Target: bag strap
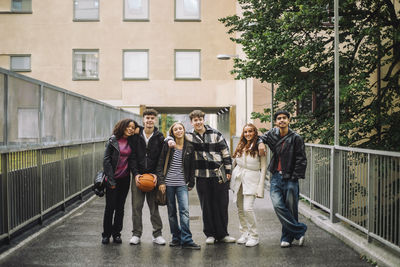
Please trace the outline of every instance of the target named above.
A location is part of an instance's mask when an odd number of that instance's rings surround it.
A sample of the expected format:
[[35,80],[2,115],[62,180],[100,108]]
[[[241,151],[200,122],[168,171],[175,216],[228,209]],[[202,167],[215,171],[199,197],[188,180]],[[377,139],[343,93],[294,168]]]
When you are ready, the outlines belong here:
[[169,147],[168,150],[166,157],[164,166],[163,173],[164,177],[166,175],[167,167],[169,159],[171,149]]

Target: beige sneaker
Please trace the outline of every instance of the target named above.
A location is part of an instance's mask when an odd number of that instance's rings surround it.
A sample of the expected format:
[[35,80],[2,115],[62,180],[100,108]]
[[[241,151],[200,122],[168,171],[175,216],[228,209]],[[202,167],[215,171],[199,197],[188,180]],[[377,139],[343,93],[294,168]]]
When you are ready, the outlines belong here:
[[245,245],[247,247],[251,247],[255,246],[259,244],[259,239],[257,238],[258,239],[253,238],[249,238]]
[[166,243],[165,239],[161,236],[159,236],[155,238],[153,236],[153,242],[159,245],[165,245]]
[[222,240],[221,238],[221,242],[228,243],[233,243],[237,240],[233,237],[229,236],[225,236]]
[[248,240],[248,235],[246,232],[244,235],[243,233],[239,239],[238,239],[236,243],[239,244],[245,244]]
[[214,244],[215,242],[215,238],[211,236],[209,237],[207,237],[206,242],[206,244]]
[[286,248],[291,246],[292,245],[288,242],[284,241],[282,241],[280,245],[282,248]]
[[303,246],[305,242],[305,238],[304,234],[301,238],[300,236],[299,242],[299,246]]
[[135,245],[136,245],[140,243],[140,237],[136,236],[133,236],[130,240],[130,244]]

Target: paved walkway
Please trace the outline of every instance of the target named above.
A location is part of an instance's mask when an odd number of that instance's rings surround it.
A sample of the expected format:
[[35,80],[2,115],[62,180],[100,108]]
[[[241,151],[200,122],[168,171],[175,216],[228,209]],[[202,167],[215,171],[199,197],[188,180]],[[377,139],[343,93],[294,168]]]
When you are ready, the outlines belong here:
[[[236,244],[224,244],[206,245],[202,229],[201,212],[196,192],[190,192],[190,207],[191,227],[194,241],[202,246],[201,251],[195,251],[156,245],[151,242],[151,226],[149,218],[149,212],[145,203],[144,214],[144,231],[141,244],[136,246],[129,245],[129,240],[131,236],[131,213],[130,194],[127,200],[124,227],[122,234],[123,243],[119,245],[111,243],[107,245],[101,245],[102,218],[104,209],[104,198],[93,197],[90,201],[33,239],[0,260],[0,266],[227,266],[326,266],[372,266],[365,261],[351,248],[338,239],[318,227],[309,220],[301,216],[300,220],[308,225],[308,229],[305,246],[301,247],[294,245],[290,248],[282,249],[279,245],[280,232],[281,226],[274,212],[267,191],[264,199],[256,199],[256,213],[260,238],[260,245],[250,248]],[[230,202],[229,211],[229,231],[232,236],[239,237],[238,218],[235,205]],[[162,217],[164,225],[163,235],[168,243],[171,239],[168,222],[166,207],[160,207]]]

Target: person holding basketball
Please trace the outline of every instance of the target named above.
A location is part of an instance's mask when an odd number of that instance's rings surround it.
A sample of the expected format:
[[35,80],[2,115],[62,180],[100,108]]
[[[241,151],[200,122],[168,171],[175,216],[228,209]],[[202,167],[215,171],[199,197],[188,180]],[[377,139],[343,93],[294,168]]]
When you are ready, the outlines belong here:
[[134,165],[132,169],[133,177],[135,177],[135,182],[132,181],[131,188],[133,235],[129,244],[136,245],[140,244],[143,227],[142,222],[142,211],[145,199],[147,199],[147,203],[150,211],[150,218],[153,228],[153,242],[159,245],[165,245],[166,241],[162,236],[162,222],[156,202],[156,189],[149,192],[143,192],[138,188],[140,185],[140,177],[144,174],[151,174],[154,178],[154,183],[157,183],[156,168],[164,142],[164,136],[155,126],[156,119],[158,114],[156,110],[152,109],[146,109],[143,113],[143,123],[144,127],[139,126],[139,133],[133,136],[133,140],[134,148],[133,152],[135,160]]

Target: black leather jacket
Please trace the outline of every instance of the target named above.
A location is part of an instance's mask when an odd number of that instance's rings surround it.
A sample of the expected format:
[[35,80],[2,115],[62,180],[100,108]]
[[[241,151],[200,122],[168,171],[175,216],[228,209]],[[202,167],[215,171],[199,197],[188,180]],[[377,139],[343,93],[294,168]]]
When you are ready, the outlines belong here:
[[301,136],[296,133],[289,128],[288,134],[283,137],[280,136],[279,128],[274,128],[269,131],[260,137],[261,141],[267,144],[273,153],[271,161],[268,167],[268,169],[271,173],[275,173],[277,170],[279,159],[280,157],[281,161],[282,175],[283,179],[304,179],[307,165],[307,160],[305,152],[305,147],[304,142]]
[[164,137],[162,133],[158,131],[157,127],[154,128],[154,132],[147,145],[143,135],[144,127],[140,126],[140,130],[139,134],[135,134],[133,137],[134,150],[133,151],[135,161],[132,171],[134,177],[139,174],[143,174],[148,173],[156,174],[157,165],[164,142]]
[[[103,170],[107,178],[108,185],[112,186],[116,185],[115,179],[114,178],[114,174],[116,170],[118,163],[120,155],[119,145],[117,140],[115,136],[113,134],[106,143],[105,148],[103,163]],[[128,164],[130,171],[134,165],[134,156],[132,152],[128,159]],[[130,136],[128,139],[128,143],[133,151],[134,151],[133,146],[133,140]]]
[[[187,187],[193,188],[195,184],[194,171],[195,171],[194,164],[194,149],[193,145],[189,142],[185,140],[182,153],[183,172],[185,180],[185,183],[189,186]],[[165,184],[164,168],[165,162],[169,147],[167,142],[165,142],[158,163],[157,170],[158,184],[156,185]],[[174,149],[175,148],[171,148],[167,166],[166,172],[168,172],[173,157]]]

